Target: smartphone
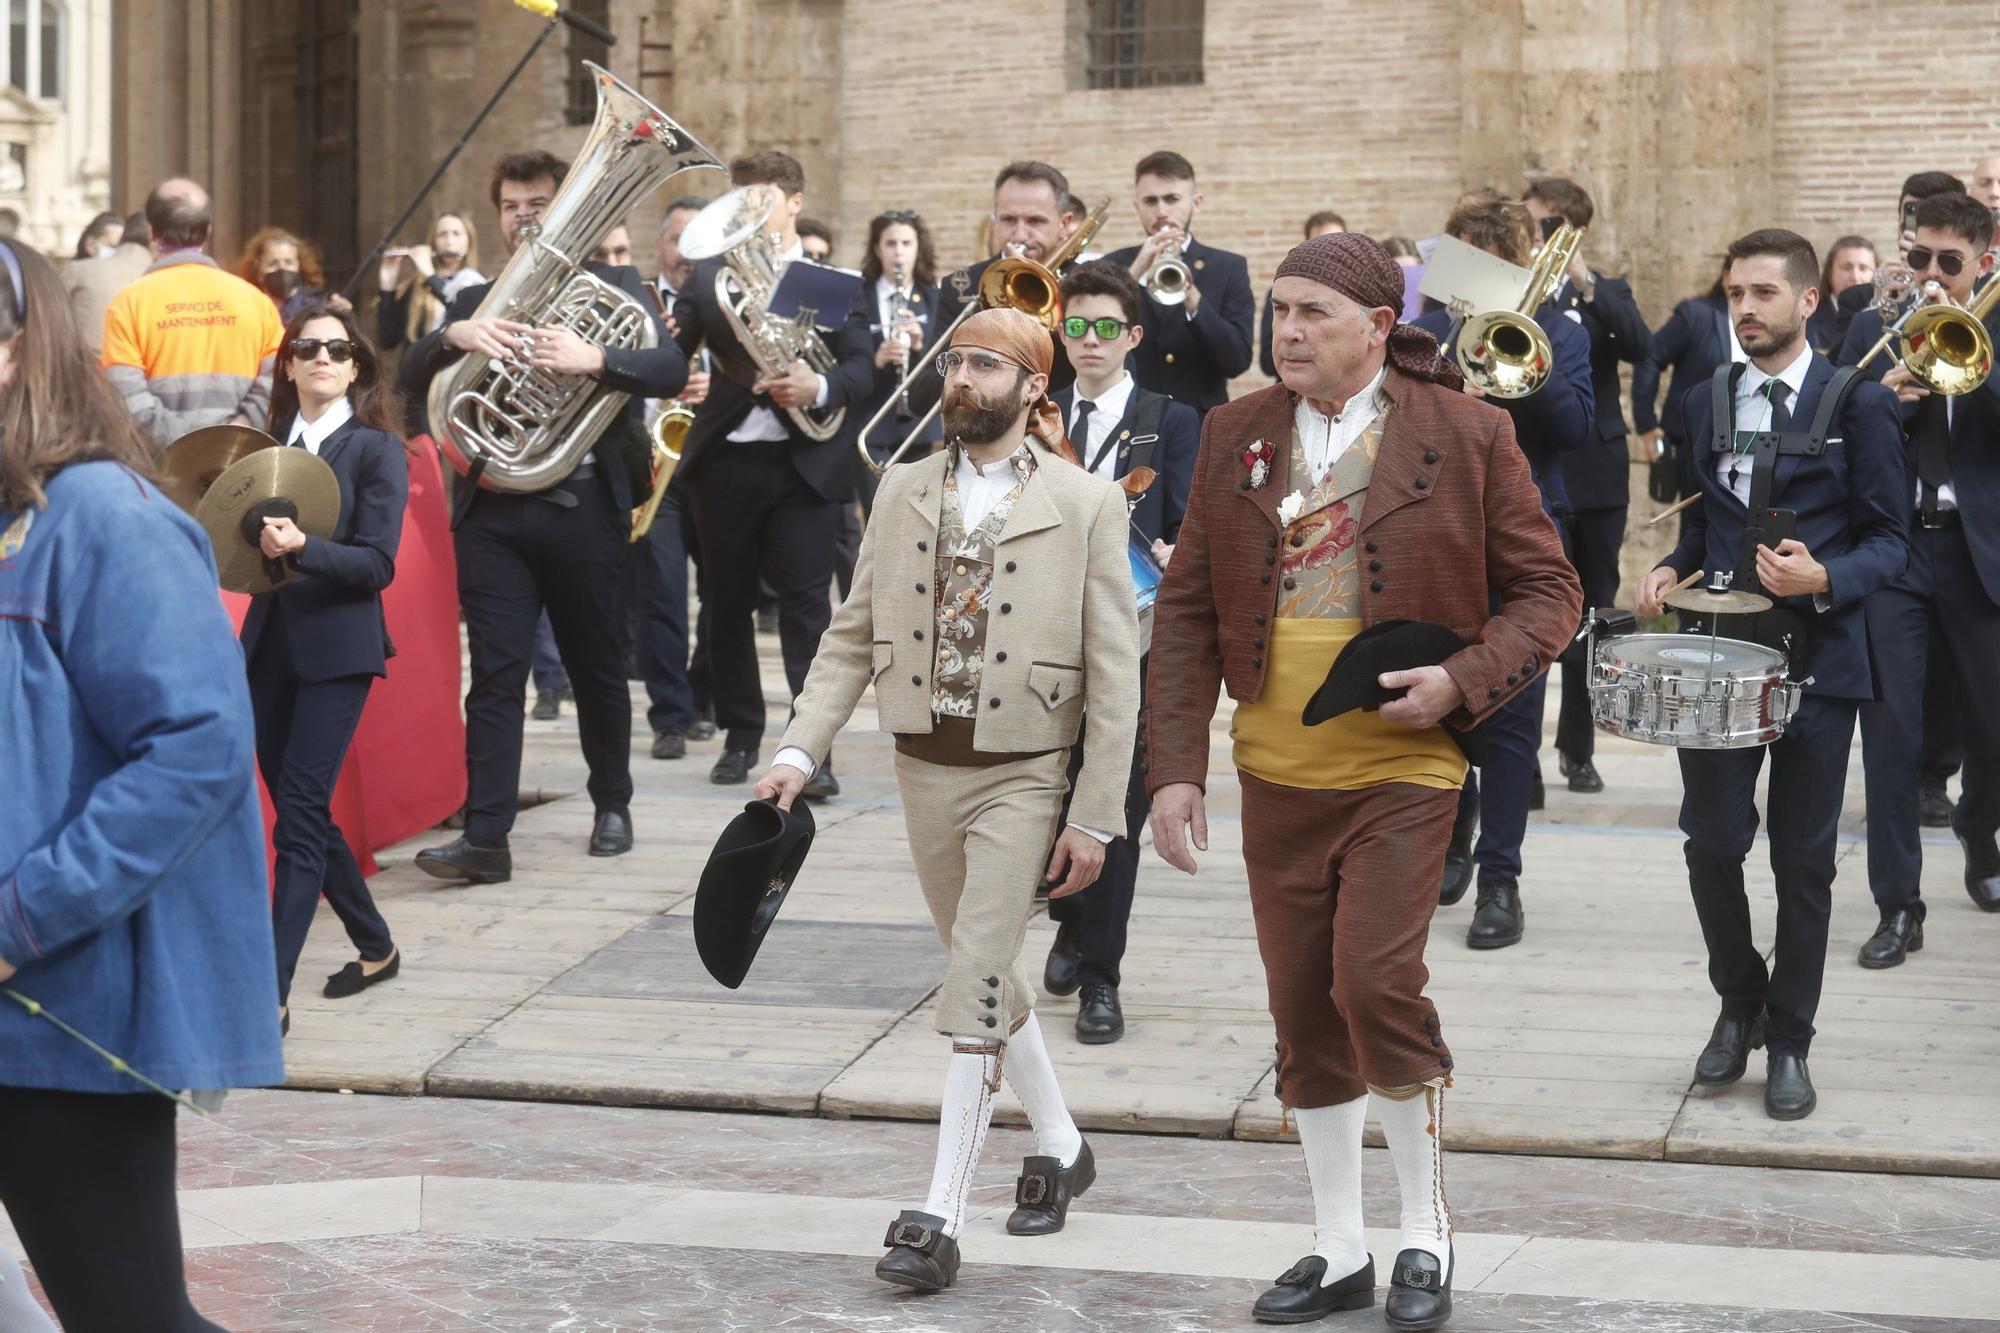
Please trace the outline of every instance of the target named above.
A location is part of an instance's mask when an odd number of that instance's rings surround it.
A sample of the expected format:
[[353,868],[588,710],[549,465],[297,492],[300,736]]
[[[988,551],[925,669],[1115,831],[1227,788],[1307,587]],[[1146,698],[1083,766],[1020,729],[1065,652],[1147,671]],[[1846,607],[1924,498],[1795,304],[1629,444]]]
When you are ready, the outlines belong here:
[[1544,241],[1552,239],[1557,231],[1564,225],[1564,219],[1559,215],[1554,215],[1540,220],[1539,224],[1540,234]]
[[1914,233],[1918,206],[1918,200],[1906,200],[1902,207],[1900,222],[1899,233]]
[[1761,589],[1761,583],[1756,574],[1756,550],[1760,545],[1776,550],[1783,541],[1796,538],[1796,510],[1765,508],[1755,513],[1746,528],[1743,547],[1733,587],[1744,590]]

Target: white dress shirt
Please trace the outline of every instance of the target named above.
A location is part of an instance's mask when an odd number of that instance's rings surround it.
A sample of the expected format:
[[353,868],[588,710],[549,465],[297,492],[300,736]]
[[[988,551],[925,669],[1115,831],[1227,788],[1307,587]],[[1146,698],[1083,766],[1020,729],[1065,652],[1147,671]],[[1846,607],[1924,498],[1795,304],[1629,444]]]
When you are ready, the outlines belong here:
[[1775,378],[1785,386],[1778,396],[1789,412],[1795,408],[1813,355],[1811,348],[1805,345],[1794,360],[1774,377],[1766,373],[1753,362],[1748,363],[1737,387],[1735,401],[1735,417],[1729,450],[1717,456],[1714,465],[1718,482],[1747,507],[1749,503],[1752,472],[1752,454],[1735,452],[1734,443],[1752,433],[1769,430],[1773,416],[1773,404],[1766,399],[1764,386]]
[[1379,416],[1377,396],[1386,375],[1386,362],[1364,388],[1349,399],[1339,414],[1331,416],[1321,413],[1302,396],[1295,408],[1295,424],[1308,472],[1315,484],[1323,480],[1331,466]]
[[[753,407],[726,439],[731,442],[781,442],[790,438],[784,420],[776,409],[759,405]],[[781,275],[784,266],[803,257],[803,244],[795,239],[793,245],[785,252],[777,257],[777,266]],[[824,406],[829,395],[826,377],[819,374],[814,407]]]
[[[1075,389],[1076,401],[1072,407],[1068,425],[1072,444],[1085,466],[1090,467],[1097,454],[1126,412],[1135,383],[1128,371],[1116,383],[1095,398],[1086,399],[1080,382]],[[1109,481],[1117,481],[1119,463],[1118,450],[1110,449],[1092,470],[1094,475]],[[1087,438],[1077,439],[1075,432],[1081,404],[1086,401],[1092,402],[1092,411],[1086,424]]]
[[344,396],[328,406],[317,419],[309,423],[302,415],[295,417],[288,439],[288,445],[302,445],[317,457],[325,440],[353,417],[352,408],[348,399]]

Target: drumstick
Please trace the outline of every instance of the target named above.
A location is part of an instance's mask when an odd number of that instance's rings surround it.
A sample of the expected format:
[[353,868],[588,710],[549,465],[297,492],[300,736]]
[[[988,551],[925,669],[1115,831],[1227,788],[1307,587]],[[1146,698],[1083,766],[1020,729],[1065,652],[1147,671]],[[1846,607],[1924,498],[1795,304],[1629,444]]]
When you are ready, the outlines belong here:
[[1696,570],[1671,588],[1668,592],[1675,592],[1687,589],[1701,579],[1706,571]]
[[1702,493],[1697,491],[1668,507],[1647,521],[1646,526],[1652,526],[1686,509],[1703,498]]

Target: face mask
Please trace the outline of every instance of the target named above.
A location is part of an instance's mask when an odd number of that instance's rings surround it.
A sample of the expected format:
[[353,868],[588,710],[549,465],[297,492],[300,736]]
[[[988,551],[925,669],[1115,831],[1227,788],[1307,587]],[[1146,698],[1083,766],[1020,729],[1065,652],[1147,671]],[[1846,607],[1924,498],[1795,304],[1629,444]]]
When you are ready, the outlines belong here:
[[302,278],[298,271],[280,269],[263,274],[261,281],[262,289],[275,301],[281,303],[297,293],[302,288]]

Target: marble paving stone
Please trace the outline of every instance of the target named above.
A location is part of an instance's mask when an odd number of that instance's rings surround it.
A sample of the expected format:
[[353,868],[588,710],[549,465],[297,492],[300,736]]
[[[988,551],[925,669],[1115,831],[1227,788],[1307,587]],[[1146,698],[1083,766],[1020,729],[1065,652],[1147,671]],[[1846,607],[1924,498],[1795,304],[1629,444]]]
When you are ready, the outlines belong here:
[[252,1242],[287,1241],[390,1233],[417,1229],[421,1220],[422,1180],[417,1175],[363,1179],[182,1191],[179,1197],[181,1210],[235,1237]]
[[454,1311],[394,1286],[351,1261],[351,1247],[365,1242],[339,1242],[337,1259],[298,1245],[265,1244],[188,1252],[186,1267],[188,1283],[196,1307],[204,1316],[226,1328],[261,1333],[469,1333],[502,1327]]

